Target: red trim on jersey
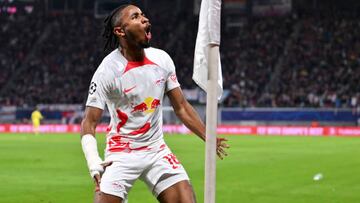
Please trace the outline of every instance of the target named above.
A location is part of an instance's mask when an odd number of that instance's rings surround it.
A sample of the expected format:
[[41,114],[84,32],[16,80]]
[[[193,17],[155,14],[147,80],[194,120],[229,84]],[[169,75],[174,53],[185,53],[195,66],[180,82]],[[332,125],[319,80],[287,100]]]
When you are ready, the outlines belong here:
[[147,146],[140,147],[136,148],[130,148],[130,141],[125,142],[121,140],[121,135],[116,135],[112,137],[111,137],[108,142],[108,151],[113,152],[125,152],[129,153],[133,151],[147,150],[152,149]]
[[163,144],[158,148],[161,150],[165,149],[166,145],[167,144]]
[[124,74],[130,70],[132,69],[146,65],[157,65],[157,64],[151,61],[145,56],[143,61],[128,61],[128,62],[123,73]]
[[129,151],[130,149],[129,142],[123,143],[120,142],[109,146],[109,148],[108,148],[110,152],[121,152],[126,150]]
[[142,151],[149,150],[151,149],[147,147],[149,146],[145,146],[137,148],[131,148],[129,147],[129,143],[125,143],[127,144],[125,146],[121,146],[109,148],[109,151],[112,152],[124,152],[131,153],[133,151]]
[[118,109],[115,111],[117,112],[117,116],[120,120],[120,121],[117,126],[117,132],[120,132],[120,128],[124,126],[128,119],[128,118],[127,114],[123,112]]
[[110,125],[106,128],[106,132],[110,132],[112,128],[112,125]]
[[130,135],[134,135],[143,134],[147,132],[150,128],[150,122],[147,122],[145,125],[138,129],[129,133]]

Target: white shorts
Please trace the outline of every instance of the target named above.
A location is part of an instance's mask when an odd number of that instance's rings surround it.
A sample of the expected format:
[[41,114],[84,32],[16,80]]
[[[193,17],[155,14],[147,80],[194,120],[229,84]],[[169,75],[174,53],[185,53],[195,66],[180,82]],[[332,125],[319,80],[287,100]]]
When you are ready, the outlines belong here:
[[116,154],[116,161],[106,169],[101,179],[100,187],[100,191],[104,193],[120,197],[126,202],[128,194],[134,183],[138,179],[144,181],[147,185],[149,189],[156,197],[163,191],[174,184],[183,180],[189,180],[188,176],[182,165],[180,163],[172,153],[167,146],[159,151],[143,151],[127,153],[125,152]]

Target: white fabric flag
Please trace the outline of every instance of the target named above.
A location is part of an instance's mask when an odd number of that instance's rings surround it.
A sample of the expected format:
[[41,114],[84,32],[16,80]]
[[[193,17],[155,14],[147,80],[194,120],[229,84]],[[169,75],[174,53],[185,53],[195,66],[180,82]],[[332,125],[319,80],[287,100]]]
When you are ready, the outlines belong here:
[[[194,64],[193,79],[196,83],[199,86],[205,91],[207,91],[206,87],[208,78],[208,52],[210,44],[220,45],[220,27],[221,23],[220,19],[221,9],[221,0],[202,0],[201,5],[199,17],[199,23],[197,36],[195,48],[194,60]],[[222,83],[223,83],[222,76],[220,56],[219,54],[219,58],[218,71],[219,72],[218,79],[218,99],[220,99],[223,92],[223,88]]]

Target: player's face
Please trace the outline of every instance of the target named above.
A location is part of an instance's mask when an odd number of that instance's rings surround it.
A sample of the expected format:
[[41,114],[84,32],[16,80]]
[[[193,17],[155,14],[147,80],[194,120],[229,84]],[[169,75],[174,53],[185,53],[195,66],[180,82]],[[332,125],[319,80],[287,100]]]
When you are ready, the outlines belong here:
[[124,31],[124,37],[128,42],[129,43],[134,44],[142,48],[146,48],[150,46],[151,34],[151,25],[148,18],[146,17],[138,7],[132,5],[127,7],[123,10],[122,20],[121,18],[123,33]]

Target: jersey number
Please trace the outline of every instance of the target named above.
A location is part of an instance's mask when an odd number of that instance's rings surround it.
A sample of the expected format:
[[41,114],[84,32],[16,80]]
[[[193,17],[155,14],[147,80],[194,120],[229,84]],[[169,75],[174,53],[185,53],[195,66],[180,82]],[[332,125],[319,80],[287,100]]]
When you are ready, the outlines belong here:
[[169,162],[173,169],[179,168],[179,165],[180,163],[174,154],[171,153],[163,157],[165,159]]

